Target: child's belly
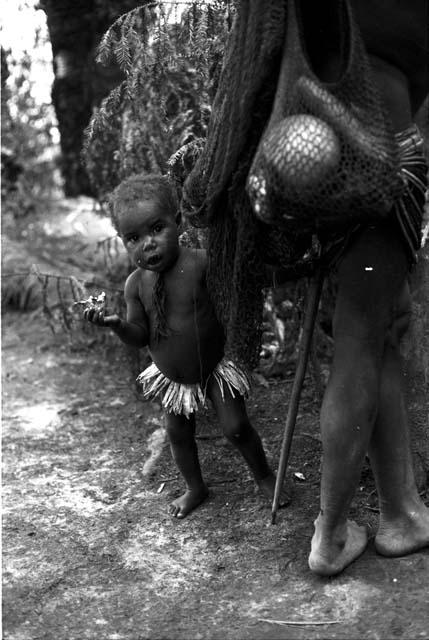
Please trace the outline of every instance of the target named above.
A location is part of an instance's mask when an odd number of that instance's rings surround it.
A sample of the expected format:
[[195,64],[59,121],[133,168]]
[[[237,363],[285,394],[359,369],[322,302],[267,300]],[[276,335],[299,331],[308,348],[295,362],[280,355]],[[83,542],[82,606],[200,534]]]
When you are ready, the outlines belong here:
[[187,384],[198,383],[204,384],[208,377],[223,357],[223,333],[221,327],[216,323],[211,323],[209,327],[196,329],[195,322],[185,322],[179,327],[171,322],[172,334],[166,338],[162,338],[156,343],[151,343],[150,348],[152,359],[162,373],[170,379],[174,381]]

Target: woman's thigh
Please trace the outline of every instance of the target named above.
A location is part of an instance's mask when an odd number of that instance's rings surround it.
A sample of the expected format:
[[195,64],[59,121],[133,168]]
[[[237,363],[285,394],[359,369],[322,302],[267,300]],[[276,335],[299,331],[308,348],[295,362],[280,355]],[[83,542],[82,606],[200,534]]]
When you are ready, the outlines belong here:
[[361,231],[349,245],[337,268],[338,288],[333,327],[335,340],[346,337],[369,342],[376,341],[381,347],[397,316],[406,311],[400,307],[409,304],[409,297],[404,294],[407,289],[408,264],[404,246],[397,232],[387,224],[374,227],[369,227]]

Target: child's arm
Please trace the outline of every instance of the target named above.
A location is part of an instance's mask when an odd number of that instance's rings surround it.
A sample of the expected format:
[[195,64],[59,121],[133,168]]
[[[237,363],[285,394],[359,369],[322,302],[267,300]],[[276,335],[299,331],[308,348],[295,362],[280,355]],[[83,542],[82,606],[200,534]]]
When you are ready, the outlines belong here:
[[125,284],[124,294],[127,310],[127,319],[123,320],[119,315],[115,314],[106,316],[103,310],[98,310],[95,308],[89,308],[84,311],[84,317],[92,323],[102,327],[108,327],[112,329],[124,343],[140,348],[146,346],[149,341],[149,336],[148,319],[139,295],[138,286],[134,274],[131,274]]

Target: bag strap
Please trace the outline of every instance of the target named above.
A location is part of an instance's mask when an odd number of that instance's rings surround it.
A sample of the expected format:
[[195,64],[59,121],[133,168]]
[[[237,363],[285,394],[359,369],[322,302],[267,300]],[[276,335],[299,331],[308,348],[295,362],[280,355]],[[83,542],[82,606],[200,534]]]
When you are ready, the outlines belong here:
[[[287,9],[287,20],[284,45],[275,99],[269,125],[274,124],[285,116],[284,109],[285,103],[290,100],[292,90],[296,82],[301,76],[308,77],[318,83],[334,88],[342,82],[343,76],[335,83],[325,83],[318,77],[309,58],[308,51],[305,41],[306,36],[304,29],[302,15],[302,0],[288,0]],[[354,54],[350,7],[347,0],[324,0],[324,4],[333,2],[336,6],[335,13],[340,24],[338,30],[341,41],[338,47],[342,57],[341,68],[346,70],[342,76],[350,73]]]
[[289,0],[288,5],[286,38],[283,53],[277,88],[270,120],[267,125],[267,129],[274,125],[287,115],[288,106],[293,100],[293,95],[297,82],[301,78],[307,78],[340,99],[345,99],[346,103],[353,102],[356,106],[365,110],[374,102],[374,88],[371,68],[359,27],[355,21],[349,0],[324,0],[324,5],[330,2],[338,20],[338,36],[340,40],[337,47],[341,60],[339,65],[340,69],[339,77],[334,82],[327,82],[318,76],[309,58],[302,18],[302,6],[303,0]]

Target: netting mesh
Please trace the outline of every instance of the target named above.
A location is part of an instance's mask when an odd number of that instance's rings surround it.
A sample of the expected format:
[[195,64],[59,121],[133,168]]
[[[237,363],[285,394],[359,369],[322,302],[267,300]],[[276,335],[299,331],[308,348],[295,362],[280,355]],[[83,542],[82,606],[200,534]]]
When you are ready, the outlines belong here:
[[261,332],[261,322],[263,305],[262,290],[264,283],[264,267],[256,252],[249,249],[255,246],[254,227],[252,223],[253,214],[248,200],[244,195],[229,202],[223,211],[223,215],[216,219],[210,227],[208,236],[209,256],[209,265],[207,277],[209,290],[219,319],[225,329],[226,340],[225,351],[226,357],[231,359],[237,364],[245,368],[253,368],[258,363]]
[[[322,10],[330,11],[330,34],[327,26],[325,39],[317,35],[309,21],[318,19],[314,14],[315,4],[305,0],[289,0],[286,40],[272,113],[252,164],[247,186],[256,215],[266,222],[300,230],[337,229],[352,223],[378,219],[387,215],[402,187],[399,175],[399,157],[392,131],[373,83],[369,62],[357,26],[354,21],[348,2],[341,0],[326,3]],[[322,82],[314,68],[330,64],[334,55],[342,62],[336,81]],[[310,62],[307,45],[310,38],[319,40],[314,63]]]
[[[225,329],[226,337],[225,353],[227,357],[244,367],[252,367],[258,362],[263,305],[262,288],[266,283],[265,250],[269,245],[260,242],[261,233],[272,237],[272,229],[255,218],[245,187],[247,175],[260,138],[271,111],[280,64],[285,29],[286,1],[275,0],[264,2],[251,0],[239,3],[235,20],[228,42],[205,147],[184,186],[182,205],[183,213],[194,226],[208,226],[207,248],[209,257],[208,284],[217,314]],[[278,248],[277,260],[289,260],[295,249],[293,238],[286,239]]]

